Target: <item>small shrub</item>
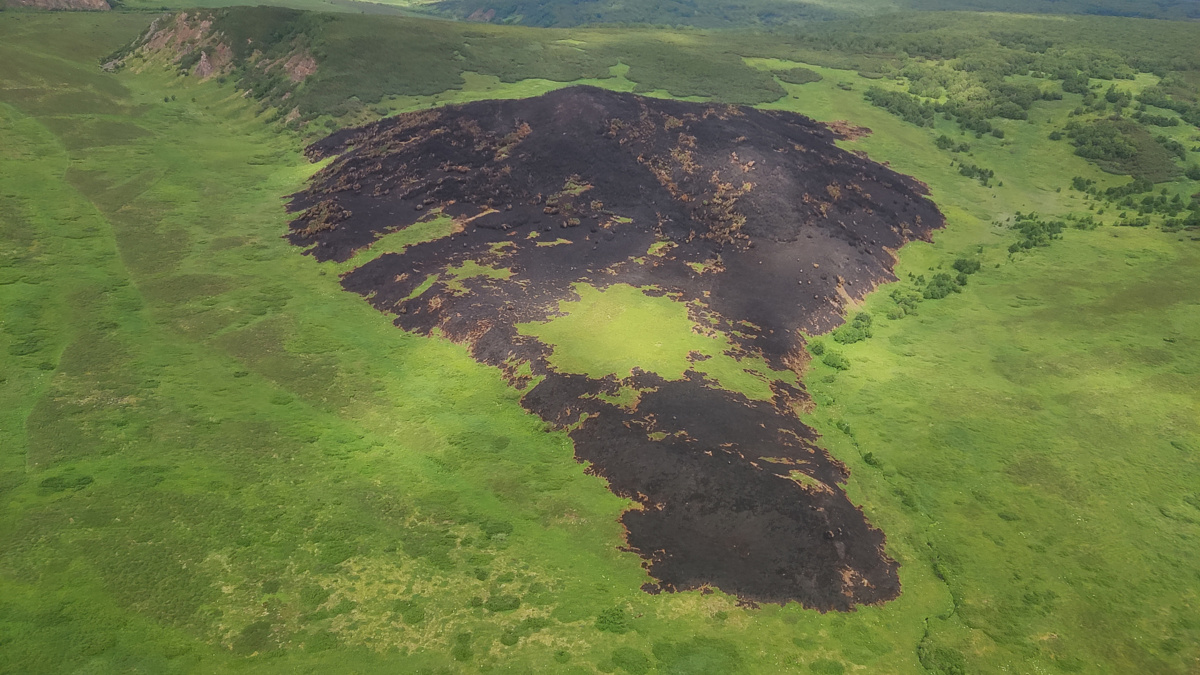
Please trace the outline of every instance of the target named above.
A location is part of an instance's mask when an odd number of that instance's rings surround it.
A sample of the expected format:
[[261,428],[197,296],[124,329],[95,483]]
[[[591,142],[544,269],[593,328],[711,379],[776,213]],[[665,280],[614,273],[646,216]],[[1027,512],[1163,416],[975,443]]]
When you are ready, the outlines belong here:
[[938,273],[933,276],[924,290],[923,295],[924,299],[942,299],[953,293],[961,292],[960,284],[947,273]]
[[832,335],[834,341],[844,344],[852,344],[871,337],[871,318],[870,314],[864,312],[860,312],[848,323],[834,331]]
[[515,610],[520,606],[521,602],[519,597],[501,594],[492,596],[482,605],[491,612],[502,612]]
[[953,268],[961,273],[969,275],[978,271],[981,267],[981,262],[977,259],[960,258],[955,260],[952,266]]
[[890,295],[893,301],[907,314],[915,313],[916,305],[923,300],[923,295],[919,292],[912,289],[899,288],[891,291]]
[[809,344],[809,349],[811,353],[817,356],[821,356],[825,351],[825,344],[821,341],[814,341]]
[[838,370],[847,370],[850,366],[849,360],[840,353],[831,351],[827,351],[821,359],[824,364]]
[[455,660],[462,662],[470,661],[474,655],[471,646],[472,635],[468,632],[462,632],[455,635],[451,654]]
[[395,601],[393,607],[393,611],[399,613],[403,622],[408,625],[415,625],[420,623],[425,620],[426,614],[424,608],[414,600],[406,599],[400,599]]
[[595,627],[602,632],[609,632],[619,634],[625,633],[631,631],[630,619],[627,613],[623,608],[617,607],[602,611],[598,616],[595,623]]
[[318,585],[314,584],[305,587],[300,591],[299,598],[302,607],[307,611],[314,610],[325,602],[331,593],[330,591]]

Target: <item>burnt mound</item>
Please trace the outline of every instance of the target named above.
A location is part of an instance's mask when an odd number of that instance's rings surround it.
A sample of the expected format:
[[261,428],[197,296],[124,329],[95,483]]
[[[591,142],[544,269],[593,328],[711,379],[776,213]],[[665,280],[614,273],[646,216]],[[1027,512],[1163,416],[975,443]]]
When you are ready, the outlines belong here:
[[[503,369],[517,387],[528,385],[516,367],[525,362],[543,379],[526,393],[522,405],[561,428],[570,428],[578,459],[607,479],[612,490],[642,505],[624,515],[629,548],[643,556],[658,591],[716,587],[750,601],[795,602],[826,611],[885,601],[899,594],[897,566],[883,551],[884,538],[843,493],[846,468],[821,448],[795,412],[807,395],[781,380],[773,382],[774,400],[766,403],[723,390],[693,370],[677,382],[639,371],[622,380],[556,372],[547,364],[548,346],[516,331],[517,324],[548,319],[581,281],[601,288],[623,282],[688,303],[695,322],[728,335],[736,356],[759,354],[774,368],[802,371],[807,360],[803,335],[836,327],[845,304],[892,278],[893,250],[913,239],[925,239],[944,221],[919,182],[836,146],[834,131],[793,113],[645,98],[589,87],[572,87],[529,99],[479,102],[402,115],[334,134],[308,148],[310,159],[334,158],[293,201],[290,240],[320,260],[346,261],[384,235],[435,217],[454,218],[454,234],[377,257],[343,276],[343,287],[362,295],[407,331],[439,334],[468,345],[476,359]],[[624,387],[643,391],[636,403],[623,408],[600,397]],[[466,263],[508,270],[508,278],[457,275]]]

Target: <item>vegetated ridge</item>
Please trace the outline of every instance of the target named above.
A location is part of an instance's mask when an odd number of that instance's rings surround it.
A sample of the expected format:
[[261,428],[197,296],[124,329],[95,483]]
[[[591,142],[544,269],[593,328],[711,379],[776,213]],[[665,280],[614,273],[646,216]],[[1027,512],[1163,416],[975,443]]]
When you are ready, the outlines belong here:
[[577,284],[627,284],[686,303],[700,330],[725,332],[737,357],[760,356],[775,369],[802,371],[807,361],[802,332],[824,332],[839,323],[843,307],[892,277],[892,250],[913,239],[925,239],[944,221],[919,182],[835,146],[833,131],[799,114],[653,99],[588,87],[572,87],[531,99],[481,102],[408,114],[337,133],[308,148],[312,160],[336,157],[294,201],[290,240],[320,260],[346,261],[381,236],[435,218],[454,218],[454,234],[379,256],[343,276],[343,287],[363,295],[407,331],[440,335],[467,345],[477,360],[502,368],[513,385],[529,388],[522,405],[569,432],[579,458],[608,480],[612,490],[640,504],[623,516],[629,547],[646,558],[654,592],[715,586],[749,601],[796,602],[826,611],[885,601],[899,594],[897,564],[883,552],[884,537],[845,496],[846,468],[817,444],[817,435],[796,417],[808,395],[782,378],[772,382],[773,400],[761,402],[722,388],[692,368],[678,381],[636,370],[623,379],[556,372],[547,362],[552,347],[518,332],[517,325],[552,318]]
[[1173,0],[1153,3],[1129,0],[850,0],[841,3],[805,2],[794,0],[752,0],[748,2],[731,3],[718,0],[661,0],[643,3],[630,3],[617,0],[437,0],[431,3],[415,2],[410,7],[449,15],[470,21],[547,26],[568,26],[592,24],[651,24],[669,26],[726,27],[774,27],[803,25],[822,21],[914,11],[1010,12],[1020,14],[1074,14],[1169,19],[1200,19],[1200,4],[1194,0]]

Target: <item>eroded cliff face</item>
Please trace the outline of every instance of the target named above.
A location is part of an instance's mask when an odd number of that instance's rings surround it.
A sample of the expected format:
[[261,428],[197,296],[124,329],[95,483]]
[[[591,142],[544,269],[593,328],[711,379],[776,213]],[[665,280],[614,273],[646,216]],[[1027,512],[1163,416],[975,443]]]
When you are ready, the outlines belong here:
[[[278,75],[292,85],[297,85],[317,72],[318,64],[302,38],[298,37],[285,45],[284,49],[275,49],[270,57],[265,55],[250,41],[243,45],[234,45],[231,37],[221,30],[218,15],[203,10],[191,12],[181,12],[156,19],[141,37],[131,45],[119,56],[104,65],[105,69],[112,70],[134,63],[171,64],[184,74],[202,79],[229,74],[237,67],[245,67],[264,76]],[[105,0],[80,0],[90,2]]]
[[[843,493],[848,469],[827,453],[797,415],[809,400],[793,373],[803,372],[808,359],[803,336],[838,325],[844,306],[892,277],[893,250],[914,239],[925,239],[944,221],[920,183],[836,146],[832,130],[796,114],[645,98],[588,87],[571,87],[531,99],[481,102],[409,114],[335,134],[309,148],[312,159],[335,157],[294,200],[290,240],[321,260],[347,261],[381,236],[439,218],[454,219],[448,235],[376,257],[343,276],[344,288],[362,295],[403,329],[463,342],[477,359],[502,369],[515,386],[526,389],[523,406],[572,436],[577,455],[616,492],[639,504],[623,516],[629,548],[642,556],[655,582],[644,587],[652,593],[714,586],[752,602],[797,602],[821,610],[844,610],[897,597],[897,564],[884,552],[884,536]],[[638,370],[599,377],[554,368],[551,346],[518,328],[558,316],[561,301],[576,298],[581,284],[603,289],[622,284],[684,304],[698,331],[728,340],[728,357],[766,361],[770,396],[756,398],[724,388],[706,373],[698,353],[682,377]]]

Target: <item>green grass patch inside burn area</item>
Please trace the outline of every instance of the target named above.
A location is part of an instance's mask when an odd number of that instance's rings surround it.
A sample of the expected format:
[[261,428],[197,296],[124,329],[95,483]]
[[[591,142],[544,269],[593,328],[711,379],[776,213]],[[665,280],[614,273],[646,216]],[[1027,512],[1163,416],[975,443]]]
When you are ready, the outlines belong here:
[[[1025,120],[979,114],[1004,135],[969,130],[941,112],[914,123],[863,97],[869,87],[951,101],[959,86],[1023,81],[1028,75],[955,67],[956,53],[906,73],[892,53],[664,31],[657,48],[734,64],[713,72],[750,73],[749,89],[723,90],[728,79],[652,76],[653,60],[612,46],[637,37],[611,28],[546,34],[605,48],[599,69],[557,74],[538,58],[528,71],[484,72],[477,61],[425,90],[392,86],[343,109],[317,107],[297,134],[280,121],[273,91],[247,97],[232,84],[178,77],[160,63],[134,63],[109,75],[97,61],[134,37],[150,18],[132,15],[0,15],[0,672],[1186,673],[1200,656],[1200,245],[1195,230],[1169,224],[1171,200],[1200,190],[1182,171],[1200,156],[1190,146],[1194,125],[1161,128],[1185,147],[1176,172],[1133,200],[1107,190],[1131,184],[1128,176],[1106,173],[1068,138],[1047,139],[1070,122],[1098,123],[1107,89],[1166,91],[1180,112],[1150,105],[1154,115],[1189,114],[1195,71],[1151,73],[1151,63],[1132,80],[1092,71],[1082,92],[1029,102]],[[748,100],[825,120],[849,120],[874,132],[844,145],[924,181],[949,221],[933,241],[899,251],[898,278],[850,311],[871,314],[870,337],[814,339],[846,362],[844,371],[814,358],[805,382],[817,406],[808,420],[852,471],[847,491],[888,538],[888,553],[901,563],[901,598],[846,614],[741,605],[721,592],[648,595],[638,557],[623,551],[618,515],[628,505],[573,461],[566,435],[546,431],[495,370],[477,364],[459,346],[405,334],[340,285],[344,265],[314,263],[284,241],[282,200],[315,171],[299,153],[320,126],[444,101],[525,94],[579,80],[657,93]],[[558,318],[525,328],[554,345],[554,366],[599,376],[641,367],[676,377],[694,350],[715,357],[695,364],[727,387],[750,392],[759,379],[724,353],[721,339],[698,334],[685,306],[631,287],[580,288]],[[1079,35],[1112,20],[987,19],[1001,41],[1041,49],[1036,40],[1062,34],[1071,53],[1115,59],[1120,45],[1079,46]],[[922,47],[920,30],[904,38],[903,50],[947,50],[945,37],[971,37],[957,18],[928,20],[939,45]],[[501,27],[482,27],[470,44],[507,39]],[[359,258],[419,241],[393,236]],[[993,171],[986,182],[962,171],[964,164]],[[1037,77],[1039,87],[1061,88],[1061,78]],[[837,44],[855,46],[852,26]]]
[[543,323],[518,325],[521,334],[533,335],[553,348],[548,363],[559,372],[584,374],[597,379],[611,375],[619,379],[629,377],[634,369],[656,373],[668,380],[679,380],[690,369],[701,373],[723,388],[743,393],[752,399],[770,400],[773,395],[769,385],[770,380],[779,379],[795,382],[795,374],[773,370],[761,357],[736,358],[728,353],[734,350],[725,334],[710,330],[708,335],[690,317],[686,305],[666,296],[656,296],[626,284],[619,284],[603,289],[579,283],[575,288],[579,300],[560,302],[558,310],[561,315]]

